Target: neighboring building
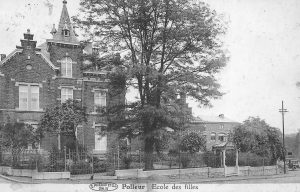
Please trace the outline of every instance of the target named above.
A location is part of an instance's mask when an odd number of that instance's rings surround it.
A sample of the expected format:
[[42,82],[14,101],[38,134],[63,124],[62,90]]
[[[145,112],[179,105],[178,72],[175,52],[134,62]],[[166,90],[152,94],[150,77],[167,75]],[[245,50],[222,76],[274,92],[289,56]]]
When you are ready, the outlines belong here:
[[240,123],[227,118],[222,114],[221,114],[217,116],[199,116],[195,118],[190,123],[189,127],[186,131],[187,133],[191,132],[195,132],[201,134],[202,136],[203,134],[206,139],[206,149],[210,151],[212,147],[228,141],[228,136],[229,138],[230,133],[232,133],[235,127],[240,124]]
[[[119,95],[112,98],[109,95],[110,90],[108,86],[107,72],[96,68],[93,70],[83,70],[83,66],[91,62],[82,60],[83,56],[89,54],[98,54],[91,46],[86,47],[77,39],[70,20],[66,6],[67,2],[64,0],[59,24],[57,30],[54,25],[51,33],[53,38],[38,46],[36,41],[33,40],[33,34],[28,30],[21,41],[21,46],[19,46],[11,53],[7,57],[1,53],[0,68],[0,122],[6,122],[9,117],[11,121],[25,122],[36,126],[40,119],[46,108],[58,103],[62,103],[69,99],[80,100],[83,105],[87,107],[88,117],[88,122],[77,128],[77,137],[80,143],[84,145],[89,150],[97,154],[102,153],[106,153],[112,140],[109,135],[103,136],[96,133],[103,131],[107,123],[106,117],[100,117],[96,110],[97,106],[108,107],[116,103],[125,103],[125,95]],[[49,134],[36,146],[29,146],[29,148],[36,147],[49,151],[52,145],[58,145],[57,134]],[[64,146],[64,137],[62,136],[62,146]]]

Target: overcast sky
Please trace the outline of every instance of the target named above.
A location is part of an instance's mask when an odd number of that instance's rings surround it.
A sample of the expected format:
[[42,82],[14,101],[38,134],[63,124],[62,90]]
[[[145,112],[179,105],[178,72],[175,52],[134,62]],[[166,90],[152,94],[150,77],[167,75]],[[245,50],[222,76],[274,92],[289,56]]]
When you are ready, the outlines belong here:
[[[226,18],[230,21],[228,32],[225,38],[226,48],[230,51],[231,58],[227,66],[219,75],[219,79],[222,86],[222,91],[226,93],[223,98],[212,102],[214,106],[213,108],[199,108],[196,103],[191,102],[190,104],[193,108],[194,115],[216,115],[223,113],[227,117],[241,122],[251,116],[259,116],[271,125],[276,127],[281,128],[281,116],[278,110],[281,106],[281,100],[285,100],[285,105],[289,112],[286,115],[286,133],[296,132],[300,127],[300,88],[296,88],[296,82],[300,80],[300,0],[205,0],[218,12],[224,14]],[[62,0],[0,0],[0,53],[9,54],[18,44],[24,33],[29,27],[39,44],[51,37],[50,33],[53,24],[58,24],[60,14],[62,7]],[[70,16],[75,15],[79,7],[79,0],[69,0],[67,4]]]

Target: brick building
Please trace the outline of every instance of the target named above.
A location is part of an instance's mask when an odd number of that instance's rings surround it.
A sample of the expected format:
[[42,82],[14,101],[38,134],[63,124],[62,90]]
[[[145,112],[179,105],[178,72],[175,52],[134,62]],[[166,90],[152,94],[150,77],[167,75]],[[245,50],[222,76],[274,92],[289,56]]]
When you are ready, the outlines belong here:
[[[96,110],[97,106],[108,107],[114,103],[125,102],[125,96],[121,95],[110,97],[110,90],[108,86],[107,71],[95,68],[93,69],[83,70],[83,66],[91,62],[82,60],[84,55],[93,54],[97,54],[91,46],[85,47],[77,38],[72,26],[67,9],[67,2],[64,0],[60,19],[58,27],[51,30],[52,38],[38,46],[29,29],[25,34],[20,46],[17,46],[15,50],[7,56],[1,54],[0,67],[0,122],[6,122],[8,118],[12,121],[23,122],[36,126],[39,122],[41,116],[45,111],[46,108],[54,104],[64,102],[69,99],[80,100],[83,105],[87,107],[88,117],[88,122],[77,128],[77,137],[80,143],[87,147],[89,151],[92,151],[97,154],[107,152],[109,147],[110,135],[102,135],[96,134],[107,125],[107,121],[105,117],[100,117]],[[49,150],[52,144],[57,145],[58,141],[56,133],[46,135],[46,136],[37,147],[43,150]]]
[[221,114],[217,116],[200,116],[196,117],[190,122],[189,127],[186,132],[193,132],[198,133],[205,136],[206,140],[206,149],[210,151],[212,147],[228,141],[229,134],[233,132],[234,128],[235,127],[240,124],[240,123],[227,118],[222,114]]

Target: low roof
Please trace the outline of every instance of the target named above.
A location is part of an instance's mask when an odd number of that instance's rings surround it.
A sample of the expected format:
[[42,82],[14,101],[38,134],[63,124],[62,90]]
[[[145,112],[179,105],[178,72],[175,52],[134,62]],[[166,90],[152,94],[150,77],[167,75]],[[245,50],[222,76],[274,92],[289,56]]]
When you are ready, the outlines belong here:
[[212,147],[213,150],[220,149],[222,150],[227,149],[236,149],[236,146],[233,142],[229,141],[227,142],[223,142],[216,144]]
[[194,120],[193,118],[192,123],[239,123],[239,122],[232,120],[224,116],[209,116],[199,115],[201,116],[194,117]]

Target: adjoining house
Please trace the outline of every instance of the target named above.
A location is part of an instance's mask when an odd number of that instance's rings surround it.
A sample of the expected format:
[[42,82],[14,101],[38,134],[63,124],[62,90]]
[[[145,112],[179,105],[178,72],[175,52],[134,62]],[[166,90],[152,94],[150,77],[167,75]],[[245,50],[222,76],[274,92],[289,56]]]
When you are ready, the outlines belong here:
[[[108,141],[112,141],[109,135],[98,134],[107,126],[107,121],[105,117],[100,117],[97,107],[108,107],[116,103],[125,103],[125,95],[110,97],[110,90],[108,85],[107,72],[97,68],[85,70],[83,70],[84,66],[91,62],[87,60],[82,60],[82,56],[90,54],[97,54],[97,50],[90,45],[86,46],[78,40],[74,31],[67,9],[67,1],[64,0],[60,20],[57,29],[53,24],[53,29],[51,30],[52,38],[38,46],[30,29],[25,33],[20,45],[12,52],[7,56],[1,53],[0,70],[0,123],[5,123],[8,117],[12,121],[24,122],[36,127],[40,119],[46,108],[58,103],[62,103],[69,99],[80,100],[83,105],[87,107],[88,117],[88,122],[77,128],[77,137],[80,143],[86,147],[91,152],[95,154],[106,153],[110,145]],[[52,145],[58,145],[57,133],[47,135],[38,145],[28,146],[28,149],[37,148],[41,151],[45,150],[49,151]],[[65,145],[63,136],[62,141],[61,148]]]
[[230,119],[224,116],[224,114],[221,114],[217,116],[205,116],[203,115],[195,117],[190,123],[188,128],[185,132],[193,132],[198,133],[202,135],[206,138],[206,148],[209,152],[215,146],[217,146],[228,141],[229,135],[233,132],[235,127],[241,123],[238,122]]

